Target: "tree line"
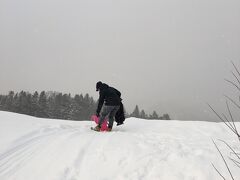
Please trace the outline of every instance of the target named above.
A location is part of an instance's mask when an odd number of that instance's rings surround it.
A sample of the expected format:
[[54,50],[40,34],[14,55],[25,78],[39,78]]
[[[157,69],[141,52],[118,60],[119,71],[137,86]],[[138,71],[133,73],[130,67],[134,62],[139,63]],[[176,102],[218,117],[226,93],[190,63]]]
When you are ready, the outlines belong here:
[[153,113],[148,115],[149,114],[146,114],[144,110],[142,110],[140,111],[138,106],[137,104],[134,110],[130,115],[132,117],[134,117],[143,119],[147,119],[162,120],[170,120],[170,118],[169,114],[164,114],[161,116],[158,115],[156,111],[153,111]]
[[[93,99],[93,97],[90,97],[89,94],[82,95],[77,94],[73,97],[69,94],[57,92],[48,91],[48,92],[44,91],[31,93],[23,91],[16,93],[14,91],[10,91],[7,95],[0,95],[0,110],[13,112],[23,114],[29,115],[42,118],[60,119],[71,120],[86,120],[90,119],[91,115],[95,114],[98,102]],[[152,115],[147,115],[143,109],[140,113],[138,106],[137,106],[131,114],[126,113],[126,117],[135,117],[145,119],[170,119],[169,115],[165,114],[161,117],[154,111]]]
[[0,110],[8,111],[23,114],[44,118],[62,119],[71,120],[83,120],[90,119],[90,116],[95,113],[96,107],[96,101],[91,97],[87,94],[83,96],[82,94],[78,95],[78,94],[73,97],[69,94],[65,94],[57,92],[47,92],[43,91],[39,93],[37,91],[32,94],[28,92],[22,91],[19,93],[15,93],[11,90],[8,95],[0,95]]

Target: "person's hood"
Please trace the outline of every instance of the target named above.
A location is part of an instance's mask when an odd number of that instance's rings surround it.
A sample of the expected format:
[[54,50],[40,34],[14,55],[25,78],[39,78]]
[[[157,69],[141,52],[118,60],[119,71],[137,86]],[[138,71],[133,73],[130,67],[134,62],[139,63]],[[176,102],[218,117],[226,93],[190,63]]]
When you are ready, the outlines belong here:
[[106,84],[104,83],[100,86],[100,90],[106,89],[110,87]]

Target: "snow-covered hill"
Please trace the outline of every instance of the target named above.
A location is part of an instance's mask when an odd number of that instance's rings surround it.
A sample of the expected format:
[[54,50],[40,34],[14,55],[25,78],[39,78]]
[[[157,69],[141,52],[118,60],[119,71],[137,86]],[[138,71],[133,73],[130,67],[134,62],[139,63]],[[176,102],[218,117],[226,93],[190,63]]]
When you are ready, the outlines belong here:
[[[214,163],[223,174],[227,176],[227,171],[211,140],[221,139],[225,140],[231,144],[237,144],[237,140],[222,123],[198,122],[166,121],[154,121],[131,118],[127,119],[124,126],[114,127],[113,132],[106,133],[100,133],[89,130],[95,124],[89,121],[77,122],[41,119],[28,116],[5,112],[0,112],[0,179],[3,180],[214,180],[221,179],[210,163]],[[231,163],[229,163],[235,177],[240,178],[240,171]],[[226,156],[230,156],[226,147],[222,143],[218,142],[220,148]]]

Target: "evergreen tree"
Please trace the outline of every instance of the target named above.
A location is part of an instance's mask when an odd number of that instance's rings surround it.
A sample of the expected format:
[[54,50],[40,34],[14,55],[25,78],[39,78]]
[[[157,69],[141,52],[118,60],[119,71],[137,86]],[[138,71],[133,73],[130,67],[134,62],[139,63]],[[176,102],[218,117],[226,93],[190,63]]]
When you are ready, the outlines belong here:
[[79,99],[80,97],[80,102],[83,102],[84,98],[82,94],[80,94]]
[[4,107],[5,110],[9,111],[13,111],[13,106],[14,92],[12,91],[11,90],[7,96]]
[[90,114],[91,116],[90,110],[91,106],[90,105],[90,99],[89,94],[86,94],[83,99],[82,104],[83,110],[82,108],[81,114],[81,118],[80,116],[81,120],[91,119],[90,118]]
[[13,109],[12,113],[13,112],[20,113],[20,106],[18,93],[17,92],[14,96],[13,101],[13,105],[12,103]]
[[39,104],[38,103],[39,99],[39,95],[37,91],[35,91],[31,99],[31,115],[36,116],[37,116],[37,114],[39,110]]
[[19,94],[19,113],[25,114],[29,114],[29,106],[28,102],[27,93],[25,91],[21,91]]
[[33,113],[32,104],[32,95],[30,93],[26,93],[26,103],[25,108],[26,106],[26,110],[25,114],[32,115],[33,115],[32,111]]
[[90,98],[88,92],[84,97],[84,99],[83,99],[86,104],[88,104],[90,102]]
[[168,114],[164,114],[162,118],[162,119],[167,120],[171,120],[169,115]]
[[3,100],[4,96],[2,95],[0,95],[0,110],[4,110],[3,105]]
[[71,99],[71,95],[69,94],[64,94],[62,97],[62,104],[61,102],[62,108],[61,106],[62,118],[65,119],[71,119],[71,114],[72,116],[71,112],[72,106]]
[[146,119],[146,114],[144,110],[142,110],[140,114],[140,118],[145,119]]
[[137,104],[134,110],[131,115],[133,117],[139,118],[140,116],[140,114],[139,109]]
[[151,119],[156,119],[154,120],[159,119],[159,117],[157,113],[155,112],[157,111],[153,111],[153,113],[151,117]]
[[56,118],[61,119],[62,117],[62,95],[63,97],[62,93],[58,93],[58,95],[57,93],[55,97],[54,97],[51,110],[53,118]]
[[80,115],[81,117],[80,111],[81,105],[80,107],[81,100],[80,102],[80,97],[79,95],[75,95],[72,101],[72,107],[70,115],[71,113],[71,119],[74,120],[79,120]]
[[38,103],[39,105],[39,112],[38,110],[37,115],[38,117],[42,117],[44,118],[49,117],[47,111],[48,110],[47,103],[47,97],[45,91],[42,91],[40,94]]

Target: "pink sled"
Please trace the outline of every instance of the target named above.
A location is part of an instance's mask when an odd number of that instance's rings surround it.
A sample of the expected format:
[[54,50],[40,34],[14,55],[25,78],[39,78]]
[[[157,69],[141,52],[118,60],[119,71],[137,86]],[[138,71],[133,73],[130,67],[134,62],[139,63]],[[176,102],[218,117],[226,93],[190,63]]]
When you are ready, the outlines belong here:
[[[99,131],[106,131],[108,126],[108,122],[107,119],[104,119],[104,121],[101,126],[101,130]],[[91,118],[92,122],[93,120],[97,125],[99,121],[99,117],[95,116],[97,115],[92,115]]]

